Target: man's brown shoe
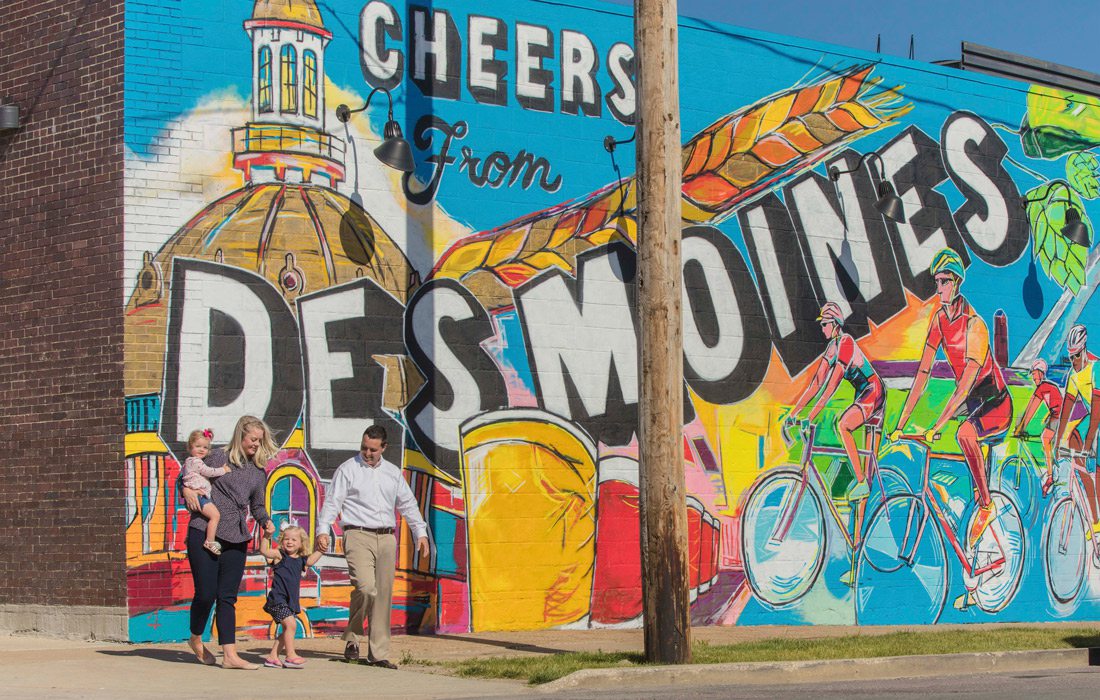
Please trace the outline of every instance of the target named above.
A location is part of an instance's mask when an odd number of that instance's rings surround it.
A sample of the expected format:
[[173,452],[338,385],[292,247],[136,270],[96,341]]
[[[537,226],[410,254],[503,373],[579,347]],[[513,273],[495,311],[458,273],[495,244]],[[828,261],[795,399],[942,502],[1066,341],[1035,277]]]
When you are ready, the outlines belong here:
[[356,662],[360,659],[359,650],[359,644],[350,640],[346,645],[343,655],[345,660],[351,662]]
[[396,670],[398,667],[393,663],[388,660],[379,660],[377,661],[371,662],[371,666],[383,668],[392,670]]

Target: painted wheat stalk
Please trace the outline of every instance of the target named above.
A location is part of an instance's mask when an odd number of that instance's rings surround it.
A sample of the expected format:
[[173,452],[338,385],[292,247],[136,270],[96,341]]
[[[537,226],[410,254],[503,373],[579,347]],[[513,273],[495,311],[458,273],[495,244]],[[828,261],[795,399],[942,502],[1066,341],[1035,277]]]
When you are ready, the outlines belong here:
[[[871,78],[872,66],[856,66],[843,72],[778,93],[724,117],[693,137],[682,149],[684,223],[713,223],[731,214],[735,208],[821,160],[839,147],[888,125],[909,110],[896,87],[883,87],[881,78]],[[617,238],[633,245],[636,239],[634,179],[607,186],[579,200],[568,202],[458,241],[439,259],[432,276],[458,278],[491,310],[512,305],[511,289],[551,266],[571,271],[577,254]]]

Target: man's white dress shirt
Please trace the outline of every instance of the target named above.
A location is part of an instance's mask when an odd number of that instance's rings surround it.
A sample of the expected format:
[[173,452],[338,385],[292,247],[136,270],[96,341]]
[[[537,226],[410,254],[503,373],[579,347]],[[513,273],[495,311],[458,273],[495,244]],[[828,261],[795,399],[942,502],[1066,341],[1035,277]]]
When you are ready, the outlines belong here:
[[427,526],[420,513],[413,492],[403,477],[401,469],[384,459],[380,460],[377,466],[371,467],[358,454],[339,465],[328,488],[318,524],[318,534],[328,534],[338,515],[342,524],[371,528],[396,528],[395,508],[399,511],[412,531],[414,539],[427,536]]

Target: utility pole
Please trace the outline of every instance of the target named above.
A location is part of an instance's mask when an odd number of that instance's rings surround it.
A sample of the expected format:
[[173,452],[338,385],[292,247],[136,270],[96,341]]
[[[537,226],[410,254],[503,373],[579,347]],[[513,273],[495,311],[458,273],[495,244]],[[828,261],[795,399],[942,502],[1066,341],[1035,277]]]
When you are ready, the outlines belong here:
[[640,501],[645,660],[665,664],[688,663],[691,657],[689,609],[689,564],[687,554],[687,524],[682,442],[683,417],[682,282],[681,257],[681,190],[682,186],[676,0],[635,0],[635,45],[637,72],[637,138],[638,264],[637,291],[640,328],[639,401]]

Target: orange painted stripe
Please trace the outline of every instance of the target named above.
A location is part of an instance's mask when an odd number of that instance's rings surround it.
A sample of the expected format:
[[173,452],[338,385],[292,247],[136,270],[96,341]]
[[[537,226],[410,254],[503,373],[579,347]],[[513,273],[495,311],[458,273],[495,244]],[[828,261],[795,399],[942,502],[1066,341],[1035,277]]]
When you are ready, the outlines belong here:
[[762,108],[758,108],[749,112],[742,116],[734,128],[733,153],[749,151],[757,139],[759,131],[760,122],[765,110]]
[[762,160],[765,164],[776,167],[782,166],[801,156],[800,152],[784,139],[777,135],[771,135],[761,140],[752,150],[752,153]]
[[812,135],[801,121],[793,120],[785,124],[779,129],[779,133],[791,143],[796,148],[803,153],[808,153],[817,149],[823,145],[820,141]]
[[725,179],[713,173],[705,173],[683,182],[683,193],[695,201],[704,205],[720,203],[731,199],[739,194],[741,190]]
[[721,129],[713,135],[710,148],[710,156],[704,169],[707,170],[714,170],[720,167],[723,162],[728,158],[733,134],[733,127]]
[[853,132],[861,130],[861,126],[857,120],[847,111],[841,108],[834,108],[826,112],[826,116],[840,129],[847,132]]
[[687,164],[683,170],[683,175],[688,176],[699,172],[704,169],[709,153],[711,139],[711,135],[704,135],[695,141]]
[[493,271],[508,287],[516,287],[529,279],[535,274],[536,270],[528,266],[521,263],[516,263],[497,267]]
[[816,103],[820,95],[821,89],[821,85],[813,85],[798,91],[791,109],[791,117],[798,117],[811,111]]
[[868,67],[844,79],[837,97],[838,101],[844,102],[853,99],[858,93],[863,86],[865,80],[873,68]]

